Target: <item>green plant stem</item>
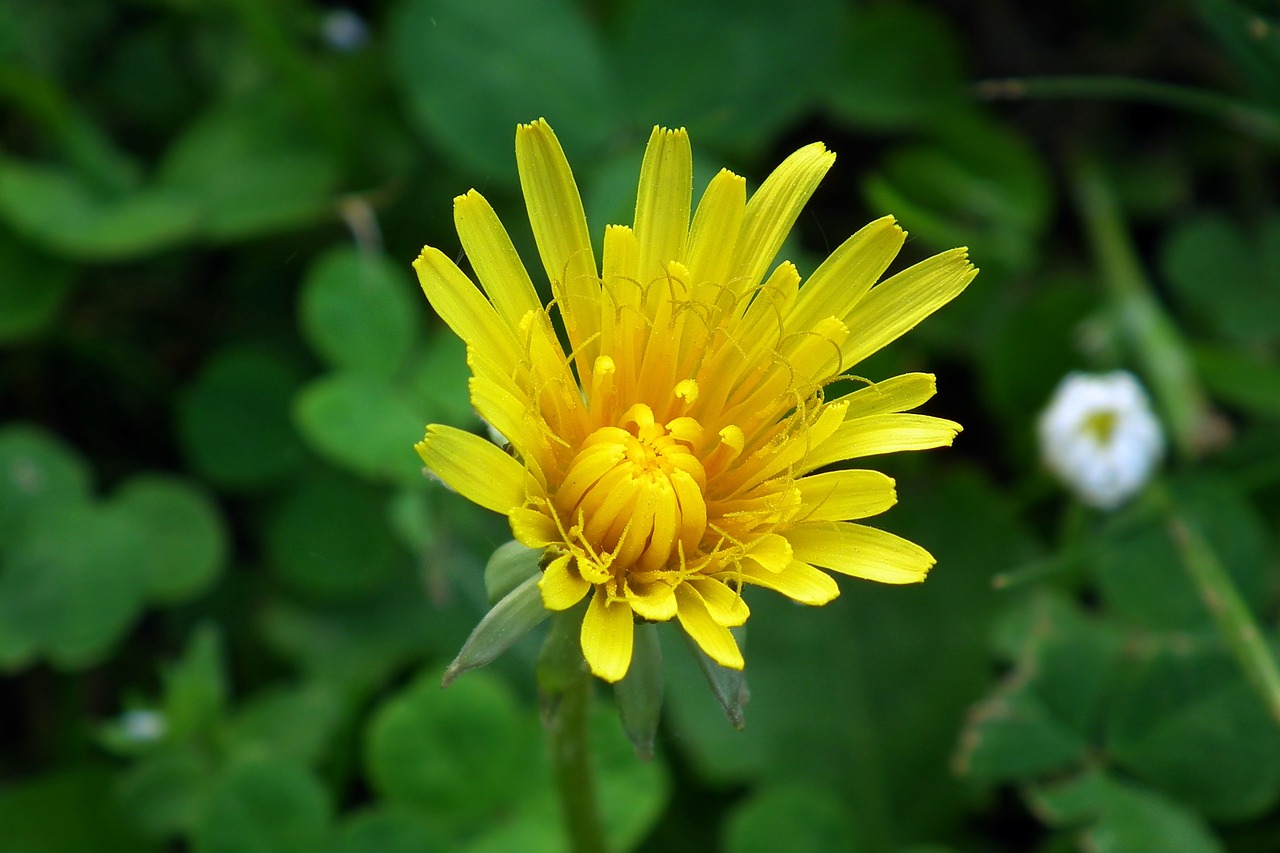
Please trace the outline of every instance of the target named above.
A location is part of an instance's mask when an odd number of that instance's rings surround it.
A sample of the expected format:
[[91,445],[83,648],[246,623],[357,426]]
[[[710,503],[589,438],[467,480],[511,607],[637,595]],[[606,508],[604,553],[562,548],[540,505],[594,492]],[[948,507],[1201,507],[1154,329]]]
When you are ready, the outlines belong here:
[[566,829],[569,836],[571,849],[577,853],[603,853],[606,849],[599,818],[591,762],[589,714],[592,686],[591,674],[583,670],[579,676],[571,681],[559,695],[552,700],[546,722],[550,743],[551,760]]
[[1244,671],[1263,699],[1276,723],[1280,726],[1280,669],[1256,621],[1208,540],[1193,523],[1182,515],[1162,486],[1155,490],[1167,513],[1169,528],[1186,568],[1216,624]]
[[1280,145],[1280,115],[1263,107],[1213,92],[1148,80],[1114,76],[1063,76],[1040,78],[1024,78],[984,81],[977,85],[978,96],[988,99],[1038,99],[1061,98],[1096,100],[1113,100],[1162,105],[1215,119],[1268,143]]
[[1210,442],[1211,424],[1206,397],[1195,374],[1189,351],[1179,332],[1154,295],[1153,289],[1146,277],[1132,243],[1117,200],[1098,163],[1093,159],[1081,157],[1074,164],[1074,189],[1079,210],[1117,320],[1137,358],[1163,412],[1177,450],[1185,457],[1195,457]]

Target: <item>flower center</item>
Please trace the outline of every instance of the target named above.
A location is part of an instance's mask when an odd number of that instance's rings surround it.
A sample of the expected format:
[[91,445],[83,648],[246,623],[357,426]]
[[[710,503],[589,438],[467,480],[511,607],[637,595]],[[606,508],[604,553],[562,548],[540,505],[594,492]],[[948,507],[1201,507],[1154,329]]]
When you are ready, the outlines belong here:
[[552,501],[563,522],[602,568],[608,568],[613,576],[641,582],[653,579],[669,567],[678,571],[685,558],[694,556],[707,528],[706,474],[695,452],[702,442],[702,428],[693,418],[678,418],[664,425],[655,421],[651,408],[638,403],[623,416],[620,426],[606,426],[593,431],[569,465],[568,473]]
[[1116,411],[1108,409],[1098,409],[1089,413],[1082,423],[1082,431],[1094,439],[1099,446],[1105,447],[1111,444],[1113,436],[1118,424],[1119,417]]

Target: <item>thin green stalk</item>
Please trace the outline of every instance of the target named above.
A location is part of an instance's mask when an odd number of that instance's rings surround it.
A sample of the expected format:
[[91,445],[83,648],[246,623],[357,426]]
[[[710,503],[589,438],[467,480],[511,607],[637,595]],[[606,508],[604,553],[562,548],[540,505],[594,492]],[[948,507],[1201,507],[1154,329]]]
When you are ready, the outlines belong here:
[[589,714],[592,686],[591,675],[585,670],[553,700],[546,721],[550,742],[551,759],[565,824],[574,853],[604,853],[606,847],[599,819],[591,760]]
[[1185,566],[1223,637],[1275,720],[1280,726],[1280,669],[1256,621],[1208,540],[1192,522],[1181,515],[1166,492],[1159,490],[1158,494],[1167,511],[1169,527]]
[[1161,105],[1205,116],[1222,122],[1268,143],[1280,145],[1280,115],[1266,108],[1214,92],[1160,82],[1127,77],[1078,75],[1056,77],[995,80],[979,83],[977,89],[979,96],[989,99],[1039,99],[1062,98],[1093,100],[1113,100]]
[[1210,439],[1210,421],[1207,400],[1196,376],[1188,349],[1178,330],[1156,298],[1132,244],[1120,207],[1100,166],[1093,159],[1079,158],[1074,167],[1074,189],[1081,217],[1113,306],[1113,311],[1151,386],[1179,452],[1188,457],[1198,455]]

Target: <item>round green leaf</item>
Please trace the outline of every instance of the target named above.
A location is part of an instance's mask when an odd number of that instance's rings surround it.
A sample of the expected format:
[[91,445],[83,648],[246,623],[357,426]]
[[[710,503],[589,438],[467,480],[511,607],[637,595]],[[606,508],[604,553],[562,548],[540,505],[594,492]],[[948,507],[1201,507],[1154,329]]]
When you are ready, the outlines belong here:
[[407,266],[390,263],[385,255],[360,252],[353,248],[340,248],[325,254],[310,268],[301,293],[299,306],[302,331],[313,348],[334,367],[365,371],[385,376],[391,375],[403,359],[413,341],[421,310],[421,300],[414,297],[417,288],[407,274]]
[[621,93],[620,101],[633,123],[641,128],[660,123],[675,127],[687,126],[696,144],[712,144],[731,151],[748,152],[758,149],[815,102],[828,78],[836,52],[842,19],[840,3],[824,0],[806,3],[802,15],[796,9],[767,0],[715,0],[693,3],[676,0],[642,0],[628,5],[628,14],[621,20],[615,55]]
[[363,374],[341,372],[320,378],[306,385],[295,398],[294,419],[301,434],[319,453],[348,469],[367,477],[386,480],[415,481],[420,478],[422,465],[412,447],[423,436],[424,420],[398,391],[385,381]]
[[848,824],[847,812],[835,796],[823,789],[812,787],[773,785],[756,791],[751,798],[737,807],[727,820],[724,849],[730,853],[771,853],[782,850],[792,853],[817,853],[848,848],[853,834]]
[[410,687],[385,703],[376,713],[366,736],[365,759],[369,780],[380,795],[393,802],[431,814],[435,819],[455,827],[478,827],[494,815],[511,808],[511,793],[527,772],[532,735],[509,692],[499,681],[480,671],[441,691],[439,670],[426,671]]
[[74,505],[33,518],[26,535],[6,554],[0,577],[0,666],[21,665],[38,653],[64,668],[80,668],[102,661],[136,618],[151,582],[144,566],[148,549],[144,533],[124,518],[86,505]]
[[105,850],[123,850],[145,853],[158,848],[139,834],[135,825],[116,807],[112,797],[105,795],[115,781],[111,771],[103,767],[74,766],[37,778],[28,778],[0,789],[0,849],[24,853],[98,853]]
[[959,37],[954,27],[935,9],[914,3],[879,3],[860,7],[851,15],[844,40],[837,54],[834,73],[826,89],[832,110],[838,117],[858,127],[881,129],[910,128],[945,121],[946,114],[966,107],[968,99],[963,88],[965,73]]
[[1111,782],[1108,787],[1101,818],[1083,838],[1082,847],[1100,853],[1130,853],[1134,851],[1160,851],[1164,853],[1220,853],[1223,848],[1201,816],[1173,800],[1140,786]]
[[0,548],[8,546],[23,532],[38,514],[59,512],[65,506],[87,502],[91,485],[91,472],[81,459],[52,435],[34,426],[15,424],[0,429]]
[[393,66],[409,103],[410,115],[420,130],[461,163],[483,175],[514,180],[514,133],[516,124],[546,116],[571,150],[597,146],[616,125],[604,50],[580,5],[558,0],[530,4],[521,0],[403,0],[391,22]]
[[162,186],[181,192],[199,207],[201,231],[218,240],[236,240],[295,226],[318,217],[331,203],[339,171],[312,127],[297,116],[292,105],[284,97],[265,97],[215,108],[191,125],[168,153],[158,172]]
[[378,590],[405,560],[405,554],[389,528],[384,494],[334,473],[304,481],[288,495],[269,523],[267,542],[273,570],[294,589],[317,598],[341,600]]
[[192,598],[209,587],[221,571],[227,558],[227,534],[218,509],[206,495],[188,482],[160,475],[143,475],[127,481],[111,499],[108,509],[142,532],[146,539],[146,559],[142,567],[147,579],[149,598],[160,603],[171,604]]
[[420,408],[424,421],[431,423],[441,423],[468,429],[476,425],[478,418],[471,404],[468,383],[470,375],[466,357],[466,345],[450,332],[440,328],[416,356],[408,391],[415,406]]
[[201,476],[224,488],[260,487],[282,479],[294,471],[304,457],[304,449],[290,420],[289,405],[298,382],[294,372],[277,358],[256,349],[232,346],[216,352],[180,398],[177,413],[179,438],[190,466]]
[[114,260],[146,255],[191,237],[197,225],[198,209],[185,194],[165,189],[146,189],[119,196],[99,194],[69,171],[10,160],[0,160],[0,216],[16,230],[38,243],[60,254],[92,260]]
[[37,336],[51,325],[57,316],[73,281],[72,267],[27,246],[5,230],[0,230],[0,343]]
[[1107,750],[1118,765],[1212,818],[1239,821],[1263,814],[1280,799],[1280,731],[1233,658],[1220,653],[1163,652],[1133,666],[1119,684],[1108,727]]
[[332,849],[332,853],[421,853],[425,851],[446,849],[446,841],[430,821],[404,810],[393,810],[379,808],[355,814],[345,822]]
[[326,791],[314,776],[292,764],[259,761],[234,767],[211,794],[207,808],[194,833],[193,846],[195,853],[294,853],[320,849],[325,838],[330,816],[330,807]]

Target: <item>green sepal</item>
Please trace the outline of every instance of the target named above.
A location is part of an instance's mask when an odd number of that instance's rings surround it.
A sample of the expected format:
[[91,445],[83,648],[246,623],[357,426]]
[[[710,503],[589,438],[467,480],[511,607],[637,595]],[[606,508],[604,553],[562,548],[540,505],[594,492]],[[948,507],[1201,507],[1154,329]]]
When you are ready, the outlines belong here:
[[[744,707],[749,698],[750,693],[746,681],[744,671],[731,669],[721,666],[709,657],[690,636],[682,632],[692,651],[695,659],[707,680],[716,699],[720,704],[730,722],[737,730],[745,729]],[[745,628],[732,628],[731,631],[740,648],[745,648]]]
[[532,629],[546,619],[549,613],[543,605],[538,584],[539,576],[528,578],[496,603],[474,629],[457,656],[446,670],[442,679],[442,686],[447,687],[462,673],[488,664],[526,635]]
[[581,626],[586,611],[587,599],[574,607],[554,614],[537,662],[536,675],[540,695],[547,701],[554,702],[580,677],[586,666],[581,647]]
[[542,552],[513,540],[498,547],[490,557],[484,571],[484,582],[491,606],[496,604],[529,579],[538,575],[540,569],[539,562]]
[[613,687],[623,727],[639,758],[649,760],[653,758],[655,738],[660,719],[663,700],[664,676],[662,653],[656,624],[647,622],[635,625],[635,639],[631,664],[626,676]]

